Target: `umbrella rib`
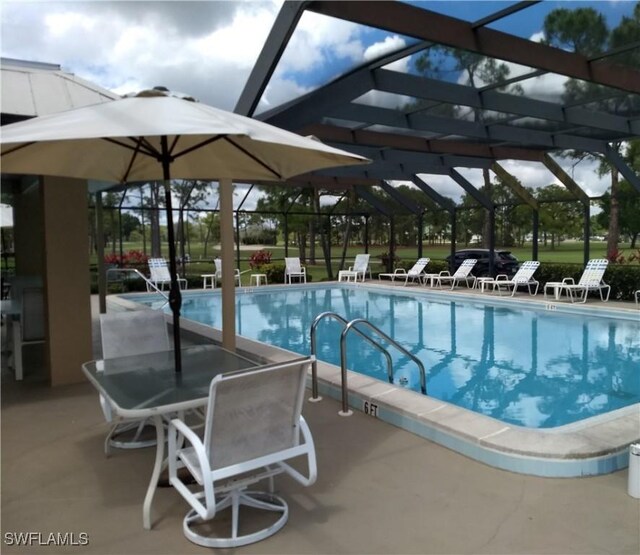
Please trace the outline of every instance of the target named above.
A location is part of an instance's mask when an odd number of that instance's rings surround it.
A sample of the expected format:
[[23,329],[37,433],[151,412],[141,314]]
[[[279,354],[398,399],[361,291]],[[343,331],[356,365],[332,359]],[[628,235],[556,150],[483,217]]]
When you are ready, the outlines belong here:
[[270,172],[275,176],[280,179],[284,178],[280,173],[276,171],[263,161],[255,155],[239,144],[228,136],[223,137],[236,148],[254,161],[259,164]]
[[4,156],[18,151],[22,149],[30,146],[36,144],[35,142],[29,142],[27,143],[21,144],[13,148],[9,149],[2,153],[1,154],[0,156]]
[[[174,158],[177,158],[187,154],[193,151],[215,142],[226,137],[223,135],[217,135],[205,140],[182,151],[173,155]],[[176,144],[179,137],[176,137],[176,139],[172,145],[171,151]]]
[[[109,138],[102,139],[121,147],[148,155],[157,158],[160,154],[155,148],[142,137],[137,138],[133,137],[128,138],[135,143],[134,145],[126,143],[117,139]],[[145,148],[140,149],[143,144]]]

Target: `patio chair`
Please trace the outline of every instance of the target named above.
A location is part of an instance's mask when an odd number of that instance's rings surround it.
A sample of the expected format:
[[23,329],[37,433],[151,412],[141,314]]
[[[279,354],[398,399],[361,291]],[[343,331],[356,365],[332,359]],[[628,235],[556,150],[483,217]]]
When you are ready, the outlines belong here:
[[[288,518],[288,505],[283,498],[273,493],[275,476],[284,473],[306,487],[315,483],[317,472],[315,450],[312,435],[301,413],[305,392],[306,375],[313,357],[249,370],[217,375],[211,383],[204,435],[202,441],[181,419],[172,419],[169,428],[169,482],[192,508],[183,519],[183,531],[188,540],[204,547],[236,547],[256,542],[271,536],[283,527]],[[287,462],[296,458],[306,458],[307,476],[293,468]],[[258,525],[243,517],[242,536],[238,532],[240,516],[246,516],[241,506],[251,507],[255,510],[247,516],[258,518]],[[193,476],[199,487],[196,493],[182,480],[183,469]],[[248,490],[252,485],[268,479],[269,491]],[[231,531],[226,516],[213,520],[220,512],[231,507]],[[195,530],[204,521],[212,521],[207,528],[213,529],[213,534],[203,535],[204,529]],[[257,515],[255,509],[264,511]]]
[[299,281],[306,283],[306,268],[301,265],[300,258],[296,257],[285,257],[285,283],[292,284],[292,278],[298,278]]
[[[536,295],[539,287],[539,282],[532,277],[540,264],[540,261],[524,261],[514,276],[510,279],[504,274],[500,274],[493,280],[485,280],[484,286],[493,285],[493,291],[498,290],[499,294],[502,294],[502,288],[511,289],[511,296],[514,296],[519,286],[526,286],[530,295]],[[536,288],[532,291],[532,287]]]
[[16,380],[22,380],[24,375],[23,364],[23,346],[45,342],[44,309],[44,304],[43,289],[40,287],[23,287],[20,292],[20,312],[18,318],[12,320],[13,362]]
[[[103,359],[107,359],[137,355],[170,350],[171,348],[164,314],[160,311],[154,310],[142,310],[101,314],[100,318]],[[153,439],[140,439],[147,420],[132,420],[113,422],[111,407],[104,397],[100,394],[100,402],[106,421],[113,424],[105,440],[105,452],[108,456],[111,447],[123,449],[132,449],[148,447],[156,444],[155,435]]]
[[369,265],[370,254],[358,254],[355,258],[353,266],[349,267],[348,272],[351,272],[355,274],[355,278],[356,282],[361,276],[361,280],[364,281],[367,274],[371,280],[371,273]]
[[[171,285],[171,278],[168,266],[166,260],[163,258],[150,258],[148,261],[148,266],[150,274],[149,280],[154,286],[162,291],[164,288],[165,284]],[[188,283],[185,278],[178,278],[179,285],[181,289],[188,289]],[[152,291],[152,289],[148,283],[147,286],[147,291]]]
[[467,287],[473,287],[477,278],[470,273],[477,261],[476,259],[465,259],[452,276],[447,270],[442,271],[439,275],[434,278],[437,285],[442,288],[443,283],[451,282],[451,289],[453,290],[458,283],[464,281]]
[[409,278],[413,282],[416,278],[420,284],[421,283],[425,268],[430,261],[430,258],[420,258],[408,271],[403,268],[396,268],[393,273],[382,273],[378,275],[379,280],[383,278],[390,278],[393,283],[397,279],[404,279],[404,285],[407,285]]
[[[547,300],[548,289],[553,289],[555,298],[558,301],[563,291],[567,294],[573,304],[575,301],[574,293],[576,293],[580,303],[586,302],[589,291],[599,291],[601,301],[607,302],[609,298],[611,289],[610,285],[606,284],[603,279],[604,274],[608,265],[608,259],[591,259],[588,262],[577,285],[573,278],[565,278],[560,282],[546,282],[544,290],[544,296]],[[606,290],[606,296],[603,294]]]
[[[217,281],[222,281],[222,262],[221,258],[215,258],[214,261],[215,269],[216,269],[214,277],[214,288]],[[240,287],[241,285],[241,274],[240,270],[236,268],[234,271],[234,279],[237,286]]]

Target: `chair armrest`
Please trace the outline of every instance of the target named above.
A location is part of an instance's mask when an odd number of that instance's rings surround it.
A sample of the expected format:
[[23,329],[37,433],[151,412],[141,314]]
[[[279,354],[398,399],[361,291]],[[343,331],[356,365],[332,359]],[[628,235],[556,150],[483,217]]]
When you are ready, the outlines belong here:
[[498,274],[495,279],[495,281],[501,281],[503,280],[508,281],[509,279],[507,275],[505,274]]
[[438,276],[451,276],[450,272],[448,270],[444,270],[440,272],[439,272]]
[[[197,512],[204,519],[214,518],[216,508],[213,481],[208,477],[211,473],[209,461],[202,440],[184,422],[178,419],[172,419],[169,424],[168,435],[168,450],[169,482]],[[205,504],[187,487],[177,474],[178,469],[179,451],[185,439],[192,446],[199,465],[205,497]],[[189,470],[188,465],[183,466]]]
[[406,275],[407,273],[406,269],[402,268],[398,268],[394,270],[394,275]]
[[568,284],[575,285],[575,282],[573,278],[569,277],[570,278],[565,278],[562,280],[562,284]]

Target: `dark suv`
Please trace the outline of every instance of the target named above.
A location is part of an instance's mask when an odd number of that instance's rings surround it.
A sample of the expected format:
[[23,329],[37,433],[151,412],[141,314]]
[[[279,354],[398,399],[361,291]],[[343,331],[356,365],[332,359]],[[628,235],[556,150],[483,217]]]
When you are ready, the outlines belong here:
[[[465,249],[456,251],[452,265],[450,255],[446,259],[454,273],[465,259],[473,258],[477,260],[476,264],[471,272],[474,276],[479,277],[489,276],[489,249],[478,249]],[[510,277],[514,275],[518,269],[518,261],[516,257],[512,255],[510,251],[500,250],[494,250],[494,275],[501,274],[505,274]]]

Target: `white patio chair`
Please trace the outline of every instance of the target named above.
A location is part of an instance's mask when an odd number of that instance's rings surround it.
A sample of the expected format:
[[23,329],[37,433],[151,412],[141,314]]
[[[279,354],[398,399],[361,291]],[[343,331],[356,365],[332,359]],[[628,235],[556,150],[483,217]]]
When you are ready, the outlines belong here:
[[425,268],[430,261],[430,258],[420,258],[408,271],[403,268],[396,268],[393,273],[382,273],[378,275],[379,280],[383,278],[390,278],[393,283],[397,279],[404,279],[404,285],[407,285],[409,278],[413,282],[416,278],[420,284],[421,283]]
[[[560,282],[546,282],[544,290],[544,297],[547,299],[548,290],[553,288],[556,300],[558,301],[563,291],[567,294],[573,304],[575,301],[574,293],[576,293],[580,303],[586,302],[589,291],[598,291],[602,302],[607,302],[609,298],[611,289],[610,285],[606,284],[603,279],[604,274],[609,263],[607,259],[591,259],[587,264],[577,285],[572,277],[565,278]],[[606,296],[603,294],[606,290]]]
[[306,268],[301,265],[300,258],[296,257],[285,257],[285,283],[292,284],[292,278],[298,278],[299,281],[306,283]]
[[[530,295],[536,295],[539,287],[539,282],[532,277],[541,263],[538,261],[524,261],[514,276],[510,278],[504,274],[500,274],[493,280],[485,280],[484,286],[493,285],[493,291],[498,290],[499,294],[502,294],[502,288],[511,289],[511,296],[514,296],[519,286],[526,286]],[[532,287],[536,288],[532,291]]]
[[[148,266],[150,274],[149,281],[156,287],[161,290],[163,290],[166,283],[170,288],[171,280],[171,275],[166,260],[163,258],[150,258],[148,261]],[[186,279],[182,278],[178,278],[179,285],[181,289],[188,289],[188,283]],[[147,286],[147,291],[151,291],[153,290],[148,283]]]
[[[214,260],[215,270],[216,268],[214,279],[214,288],[217,281],[222,281],[222,262],[221,258],[216,258]],[[240,270],[236,268],[234,271],[234,279],[237,286],[240,287],[241,285],[241,274]]]
[[371,273],[369,265],[370,254],[358,254],[355,258],[353,266],[349,267],[348,271],[355,273],[355,280],[361,277],[361,280],[364,281],[367,274],[371,280]]
[[[211,384],[203,441],[180,419],[171,420],[169,431],[169,482],[192,507],[183,520],[183,532],[191,542],[207,547],[235,547],[257,542],[274,534],[283,527],[288,518],[288,506],[283,498],[273,493],[275,475],[286,473],[305,487],[315,483],[317,472],[315,450],[312,435],[301,413],[304,398],[306,375],[313,358],[309,357],[291,362],[215,376]],[[241,506],[264,510],[257,527],[244,518],[242,536],[238,530],[240,516],[245,514]],[[188,488],[181,478],[181,469],[187,469],[199,486],[197,493]],[[305,457],[308,475],[302,474],[286,462],[299,457]],[[269,480],[269,491],[248,491],[249,487],[263,480]],[[231,507],[231,530],[228,534],[229,521],[223,517],[212,521],[219,512]],[[205,535],[194,527],[209,520],[214,533]],[[265,526],[268,512],[274,512],[269,525]]]
[[16,380],[22,380],[24,376],[23,361],[23,346],[45,342],[44,307],[43,289],[40,287],[23,287],[20,292],[20,316],[12,321],[13,359]]
[[458,283],[464,281],[467,287],[471,287],[475,284],[476,278],[470,273],[477,261],[476,259],[465,259],[452,276],[447,270],[442,271],[439,275],[434,278],[437,285],[442,288],[443,283],[451,282],[451,289],[453,290]]
[[[165,318],[161,311],[151,310],[102,313],[100,317],[103,359],[107,359],[165,351],[171,349]],[[147,420],[114,421],[111,407],[105,398],[100,394],[100,402],[106,421],[113,424],[105,440],[105,453],[110,454],[110,446],[122,449],[131,449],[148,447],[156,444],[155,435],[153,439],[141,440],[141,435],[146,424]],[[135,430],[132,434],[126,433]]]

